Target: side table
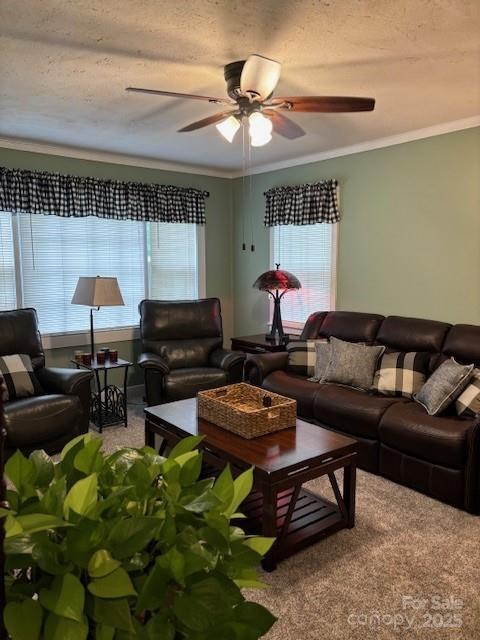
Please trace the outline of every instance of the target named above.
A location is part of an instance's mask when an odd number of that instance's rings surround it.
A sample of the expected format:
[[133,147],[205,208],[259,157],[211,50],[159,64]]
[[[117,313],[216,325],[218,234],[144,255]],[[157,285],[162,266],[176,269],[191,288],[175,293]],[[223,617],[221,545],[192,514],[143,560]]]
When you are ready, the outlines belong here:
[[231,350],[242,351],[248,354],[271,352],[279,352],[286,351],[286,344],[291,341],[298,340],[300,336],[288,336],[283,341],[279,341],[278,336],[275,341],[267,340],[264,333],[263,334],[240,337],[235,337],[231,339]]
[[[116,362],[111,362],[107,359],[103,364],[98,364],[95,358],[89,366],[71,359],[72,363],[76,365],[77,369],[82,368],[88,369],[94,373],[96,390],[92,392],[90,415],[91,422],[95,425],[101,434],[103,427],[123,423],[125,428],[127,427],[127,379],[128,369],[133,363],[119,358]],[[124,375],[123,390],[116,386],[108,383],[108,370],[124,368]],[[103,371],[103,388],[101,383],[100,376],[100,371]]]

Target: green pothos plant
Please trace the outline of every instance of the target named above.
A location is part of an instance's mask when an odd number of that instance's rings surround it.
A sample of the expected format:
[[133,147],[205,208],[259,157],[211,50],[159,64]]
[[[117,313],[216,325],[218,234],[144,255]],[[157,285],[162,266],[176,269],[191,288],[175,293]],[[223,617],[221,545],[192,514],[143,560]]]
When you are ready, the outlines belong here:
[[3,621],[12,640],[254,640],[266,634],[275,621],[274,616],[257,603],[246,601],[241,589],[262,587],[257,572],[258,563],[272,544],[272,539],[248,536],[230,521],[240,517],[237,510],[252,488],[253,475],[250,469],[234,479],[227,466],[217,479],[201,479],[202,455],[197,448],[201,438],[191,437],[182,440],[165,459],[150,447],[121,449],[110,455],[102,453],[102,439],[84,435],[73,440],[63,449],[60,461],[56,463],[42,451],[36,451],[27,458],[18,451],[6,463],[6,474],[14,488],[6,493],[10,508],[0,513],[5,519],[5,582],[7,598]]

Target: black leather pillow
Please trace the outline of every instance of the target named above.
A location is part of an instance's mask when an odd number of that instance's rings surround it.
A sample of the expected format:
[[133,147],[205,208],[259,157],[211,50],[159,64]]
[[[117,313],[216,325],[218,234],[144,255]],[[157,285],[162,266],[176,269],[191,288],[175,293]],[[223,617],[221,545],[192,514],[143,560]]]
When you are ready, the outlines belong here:
[[30,356],[25,354],[9,355],[0,357],[0,373],[4,379],[6,387],[6,392],[3,398],[4,402],[11,400],[28,397],[41,394],[43,391],[33,371],[33,366]]

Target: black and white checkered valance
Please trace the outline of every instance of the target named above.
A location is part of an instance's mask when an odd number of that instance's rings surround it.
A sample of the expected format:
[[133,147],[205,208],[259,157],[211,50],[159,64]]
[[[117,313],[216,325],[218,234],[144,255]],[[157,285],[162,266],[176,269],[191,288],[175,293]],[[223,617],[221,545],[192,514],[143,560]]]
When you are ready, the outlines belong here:
[[264,221],[265,226],[290,225],[304,225],[320,223],[334,223],[339,221],[340,215],[338,204],[337,192],[338,182],[332,179],[309,184],[276,187],[265,192],[266,206]]
[[112,219],[158,222],[205,224],[205,199],[210,193],[199,189],[92,178],[26,170],[11,169],[0,167],[0,211],[23,213],[35,213],[55,215],[65,217],[80,217],[93,216]]

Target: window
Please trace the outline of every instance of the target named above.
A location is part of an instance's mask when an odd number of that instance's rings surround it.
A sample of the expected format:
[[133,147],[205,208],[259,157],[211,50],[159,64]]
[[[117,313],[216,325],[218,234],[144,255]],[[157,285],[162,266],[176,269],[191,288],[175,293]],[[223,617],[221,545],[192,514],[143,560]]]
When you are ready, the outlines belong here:
[[0,212],[0,305],[0,310],[7,310],[16,307],[15,266],[13,238],[12,229],[12,216],[4,212]]
[[3,310],[22,306],[35,307],[38,313],[40,329],[43,334],[61,334],[86,330],[88,322],[86,308],[70,304],[79,276],[116,276],[125,302],[123,307],[105,307],[95,316],[95,329],[131,327],[139,325],[138,304],[145,296],[160,299],[188,299],[200,296],[200,263],[203,258],[198,247],[204,229],[192,224],[148,223],[102,219],[94,217],[80,218],[68,218],[46,215],[11,214],[1,212],[0,217],[0,269],[0,305]]
[[150,226],[149,233],[149,245],[150,249],[149,262],[149,297],[160,300],[171,299],[194,299],[199,297],[199,283],[196,275],[198,259],[198,249],[196,239],[197,225],[182,223],[158,223]]
[[271,252],[272,264],[280,263],[280,268],[292,272],[300,281],[303,287],[299,290],[287,292],[282,300],[282,320],[286,326],[297,327],[303,327],[308,315],[315,311],[331,310],[335,308],[336,278],[336,244],[337,224],[320,224],[299,226],[289,225],[271,227]]

